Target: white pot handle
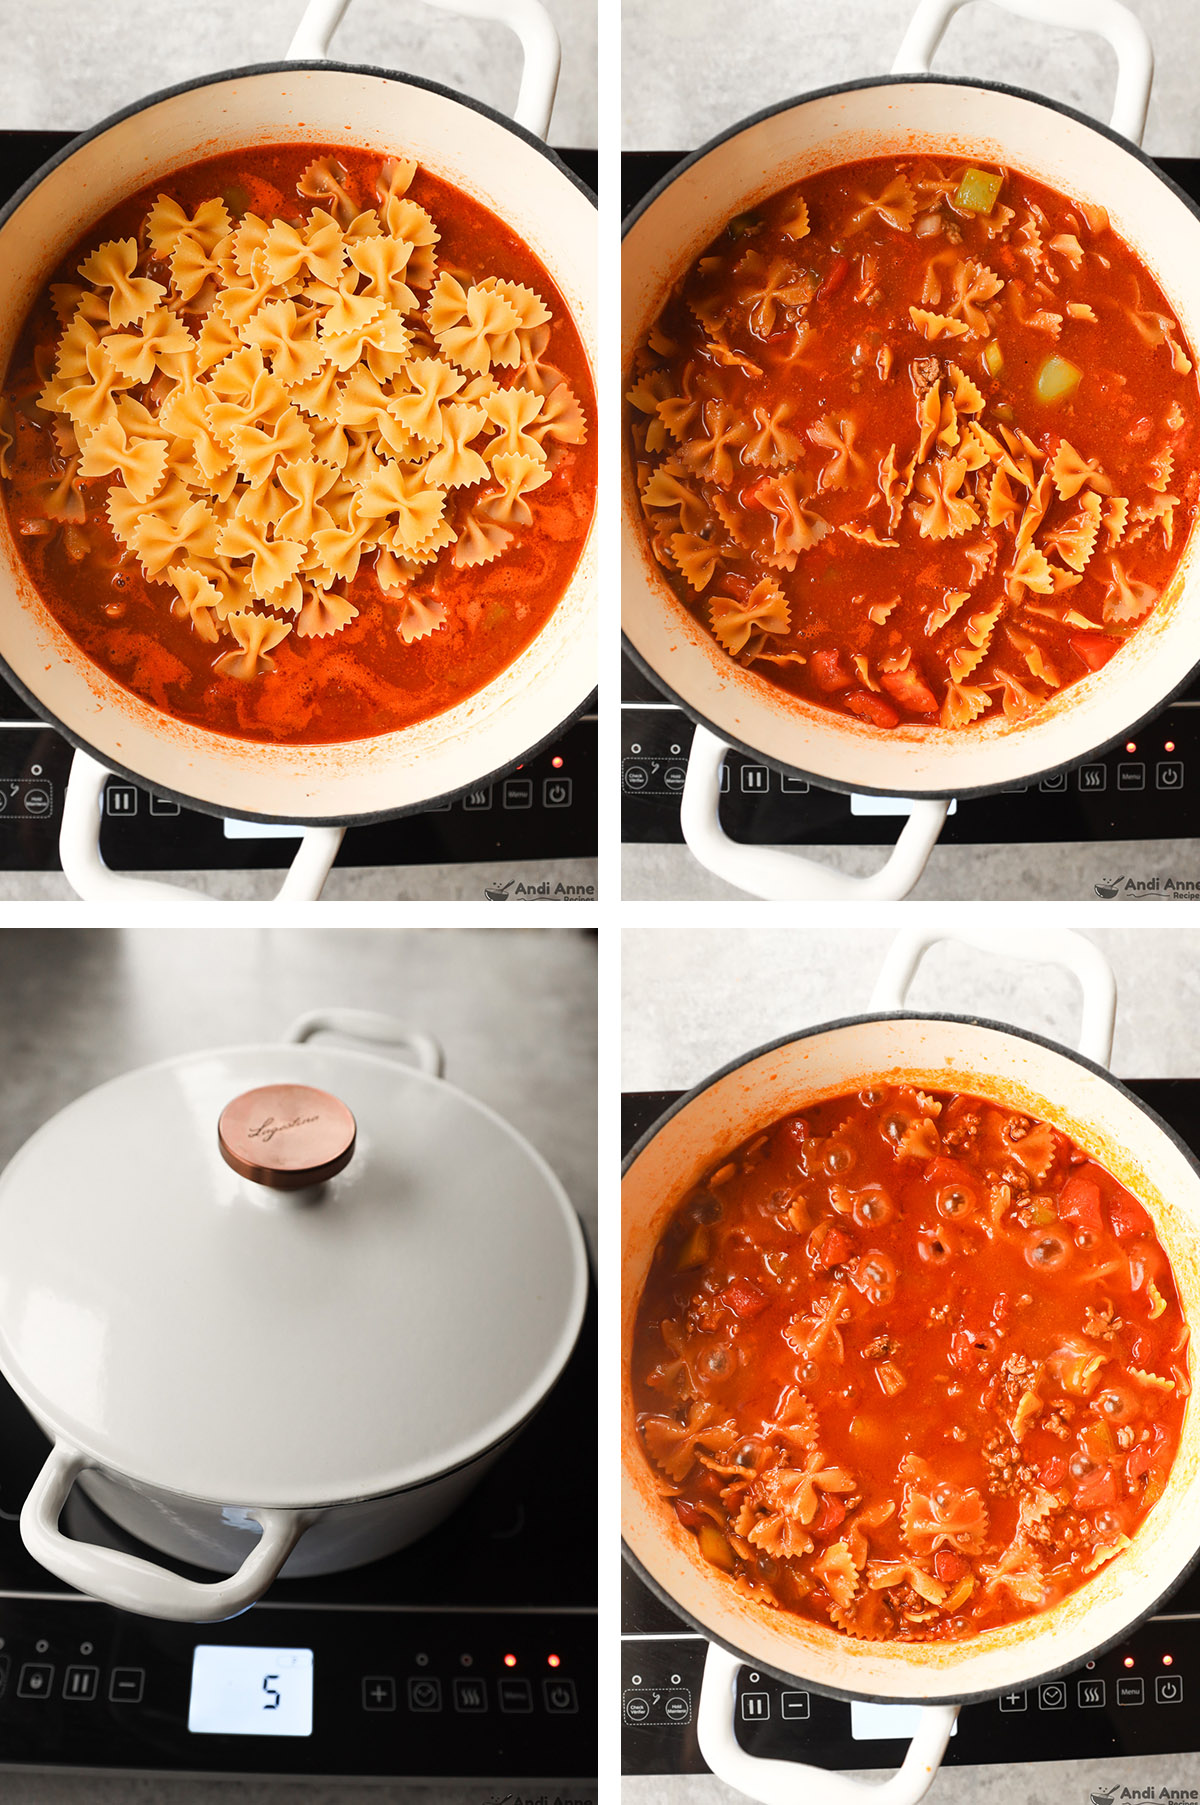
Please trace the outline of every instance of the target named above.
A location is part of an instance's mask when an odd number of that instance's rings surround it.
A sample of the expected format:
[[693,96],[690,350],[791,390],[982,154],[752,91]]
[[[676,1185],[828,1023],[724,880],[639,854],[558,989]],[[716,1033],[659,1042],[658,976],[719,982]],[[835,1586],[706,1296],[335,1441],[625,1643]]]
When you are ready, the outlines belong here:
[[697,1716],[697,1739],[702,1756],[716,1777],[762,1805],[885,1805],[914,1805],[925,1796],[937,1773],[959,1711],[956,1703],[922,1707],[919,1726],[910,1744],[903,1765],[883,1783],[866,1782],[804,1763],[749,1755],[738,1743],[735,1730],[736,1682],[743,1660],[711,1642],[707,1649]]
[[1059,964],[1074,973],[1082,992],[1082,1012],[1077,1042],[1079,1052],[1107,1069],[1111,1060],[1116,1004],[1116,980],[1111,965],[1094,941],[1074,931],[1039,926],[1034,939],[1027,930],[1009,929],[986,930],[955,925],[952,929],[903,929],[890,946],[873,990],[871,1009],[902,1010],[915,973],[925,952],[939,940],[958,940],[994,957],[1007,957],[1024,963]]
[[[994,0],[1008,11],[1030,21],[1103,36],[1116,54],[1118,65],[1117,83],[1110,120],[1110,127],[1136,144],[1141,145],[1153,75],[1153,48],[1143,23],[1119,0]],[[935,51],[951,18],[968,0],[920,0],[893,64],[892,73],[928,73]]]
[[329,1032],[368,1043],[411,1052],[417,1070],[440,1079],[445,1072],[445,1055],[442,1046],[433,1036],[410,1028],[386,1014],[347,1008],[333,1008],[308,1011],[291,1024],[283,1037],[286,1043],[303,1044],[318,1034]]
[[742,844],[729,839],[719,821],[721,771],[729,746],[699,724],[695,729],[681,801],[681,826],[687,845],[701,864],[725,881],[760,899],[780,901],[843,900],[889,901],[903,899],[917,883],[938,838],[950,806],[945,800],[917,800],[890,855],[880,869],[866,877],[853,877],[790,850]]
[[67,1539],[58,1528],[60,1516],[77,1476],[92,1464],[84,1455],[60,1441],[51,1450],[22,1508],[20,1523],[23,1542],[30,1555],[50,1572],[82,1593],[116,1608],[164,1620],[199,1623],[223,1621],[239,1614],[256,1602],[273,1582],[308,1523],[304,1513],[264,1509],[247,1512],[263,1530],[238,1572],[227,1578],[205,1583],[187,1580],[147,1560],[120,1551]]
[[[427,4],[471,18],[490,19],[507,25],[518,37],[524,58],[517,102],[512,115],[515,121],[540,139],[546,139],[559,76],[561,49],[556,29],[540,0],[426,0]],[[350,0],[310,0],[288,51],[289,60],[323,60],[328,56],[330,43]]]
[[[65,794],[59,841],[60,858],[64,874],[79,898],[88,902],[118,904],[127,900],[211,903],[214,899],[186,886],[112,872],[104,863],[100,850],[100,825],[105,785],[110,773],[104,765],[77,749],[73,759]],[[303,830],[297,851],[274,901],[313,901],[319,897],[344,835],[343,827],[314,827]]]

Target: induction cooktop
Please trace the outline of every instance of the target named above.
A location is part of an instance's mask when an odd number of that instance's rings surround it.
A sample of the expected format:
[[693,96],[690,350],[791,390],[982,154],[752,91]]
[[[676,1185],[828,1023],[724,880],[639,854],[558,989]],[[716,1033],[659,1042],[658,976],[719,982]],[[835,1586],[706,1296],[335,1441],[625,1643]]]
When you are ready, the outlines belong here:
[[[1031,785],[957,802],[940,833],[941,845],[1095,843],[1200,837],[1200,683],[1200,678],[1137,734],[1072,771],[1051,773]],[[741,843],[787,846],[893,845],[908,816],[904,800],[836,794],[739,752],[728,754],[722,777],[721,823],[730,838]],[[628,844],[683,843],[679,811],[693,731],[692,721],[626,655],[622,664],[622,838]],[[683,152],[626,153],[622,157],[623,207],[626,212],[666,174]],[[1200,201],[1200,159],[1163,158],[1160,165],[1187,193]]]
[[[593,702],[553,740],[520,765],[450,801],[399,819],[349,829],[336,859],[337,867],[410,867],[480,863],[506,875],[520,862],[594,858],[597,850],[596,797],[596,716]],[[285,869],[296,852],[298,829],[220,819],[187,807],[116,776],[105,785],[100,846],[108,867],[122,872]],[[0,871],[51,871],[60,869],[57,847],[72,748],[8,685],[0,681]],[[5,199],[73,135],[67,132],[0,131],[0,200]],[[597,177],[596,151],[565,149],[557,154],[594,190]]]
[[[1113,1758],[1113,1782],[1137,1787],[1135,1756],[1200,1752],[1200,1571],[1194,1571],[1159,1613],[1103,1657],[1063,1677],[962,1709],[945,1757],[946,1766],[977,1766],[1075,1758]],[[695,1724],[706,1641],[655,1596],[626,1564],[622,1576],[622,1767],[629,1774],[689,1774],[709,1771],[698,1749]],[[748,1753],[839,1770],[895,1768],[903,1759],[911,1732],[911,1708],[839,1702],[744,1666],[739,1674],[735,1707],[737,1739]],[[1128,1081],[1131,1089],[1200,1152],[1200,1080]],[[623,1138],[627,1152],[681,1092],[627,1093],[623,1101]]]
[[[105,1773],[480,1781],[505,1792],[516,1783],[592,1784],[596,1771],[596,1491],[594,1454],[596,1326],[593,1298],[575,1353],[547,1402],[447,1523],[400,1553],[351,1572],[303,1581],[278,1580],[260,1604],[227,1623],[193,1626],[141,1618],[80,1597],[32,1561],[19,1538],[18,1512],[48,1446],[10,1388],[0,1385],[0,1768]],[[160,1559],[109,1524],[76,1491],[63,1514],[67,1533]],[[373,1396],[373,1374],[362,1371],[363,1393]]]

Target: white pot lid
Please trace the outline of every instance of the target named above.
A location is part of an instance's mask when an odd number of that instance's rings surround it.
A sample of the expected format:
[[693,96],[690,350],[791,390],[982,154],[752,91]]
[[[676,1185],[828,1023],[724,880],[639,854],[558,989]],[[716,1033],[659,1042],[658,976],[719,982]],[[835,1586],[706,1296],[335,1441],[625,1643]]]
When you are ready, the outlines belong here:
[[[203,1052],[130,1072],[82,1096],[37,1130],[0,1176],[0,1369],[44,1427],[106,1468],[175,1493],[236,1506],[310,1506],[402,1490],[469,1462],[517,1427],[538,1404],[569,1356],[583,1316],[588,1267],[580,1226],[558,1181],[538,1154],[494,1112],[446,1082],[379,1056],[325,1045],[264,1045]],[[302,1086],[329,1095],[270,1096],[222,1115],[238,1099],[262,1086]]]

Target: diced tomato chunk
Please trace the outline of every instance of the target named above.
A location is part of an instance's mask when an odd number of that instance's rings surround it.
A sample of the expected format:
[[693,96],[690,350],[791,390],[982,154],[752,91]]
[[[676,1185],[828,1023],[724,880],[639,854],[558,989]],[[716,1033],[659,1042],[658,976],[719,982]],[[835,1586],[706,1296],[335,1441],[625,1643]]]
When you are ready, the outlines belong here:
[[939,1549],[934,1558],[934,1568],[936,1576],[945,1583],[953,1585],[958,1582],[969,1569],[970,1563],[963,1555],[952,1549]]
[[824,1536],[840,1526],[846,1515],[846,1507],[838,1497],[825,1493],[822,1497],[821,1510],[813,1525],[813,1533],[819,1536]]
[[1132,1482],[1142,1477],[1150,1471],[1152,1464],[1152,1453],[1149,1444],[1139,1444],[1128,1453],[1125,1465],[1126,1479]]
[[682,1525],[689,1529],[698,1529],[703,1522],[708,1520],[705,1515],[695,1504],[684,1498],[675,1498],[673,1504],[678,1518]]
[[1077,1172],[1070,1177],[1056,1200],[1056,1207],[1060,1219],[1100,1233],[1104,1227],[1100,1186],[1083,1172]]
[[729,1307],[741,1320],[753,1320],[768,1306],[769,1298],[757,1285],[747,1279],[736,1279],[720,1293],[720,1301]]
[[849,260],[843,255],[838,254],[834,259],[826,276],[817,292],[816,299],[820,300],[834,294],[844,281],[849,271]]
[[1068,642],[1071,648],[1083,661],[1092,672],[1103,667],[1117,650],[1121,642],[1118,638],[1098,633],[1080,633],[1070,637]]
[[1039,1472],[1043,1485],[1050,1490],[1056,1490],[1063,1482],[1067,1473],[1067,1462],[1064,1456],[1053,1456],[1042,1463]]
[[831,1227],[823,1239],[814,1259],[814,1265],[820,1270],[828,1271],[846,1261],[855,1251],[855,1243],[837,1227]]
[[819,688],[829,693],[849,687],[855,681],[844,665],[840,649],[833,647],[819,650],[810,655],[809,667]]
[[1090,1509],[1113,1505],[1118,1502],[1118,1493],[1115,1475],[1110,1467],[1104,1466],[1096,1469],[1080,1480],[1075,1489],[1072,1500],[1077,1509]]
[[1109,1202],[1108,1213],[1114,1234],[1121,1240],[1126,1240],[1147,1232],[1150,1225],[1145,1211],[1128,1193],[1122,1192]]
[[895,709],[881,697],[865,690],[859,690],[847,696],[845,705],[848,710],[871,725],[890,730],[899,724],[900,717]]
[[774,476],[769,472],[757,478],[753,483],[743,488],[741,492],[742,505],[746,508],[764,509],[763,492],[766,487],[775,480]]
[[910,668],[903,671],[880,673],[880,682],[884,690],[903,707],[919,714],[936,714],[938,710],[937,699],[917,670]]

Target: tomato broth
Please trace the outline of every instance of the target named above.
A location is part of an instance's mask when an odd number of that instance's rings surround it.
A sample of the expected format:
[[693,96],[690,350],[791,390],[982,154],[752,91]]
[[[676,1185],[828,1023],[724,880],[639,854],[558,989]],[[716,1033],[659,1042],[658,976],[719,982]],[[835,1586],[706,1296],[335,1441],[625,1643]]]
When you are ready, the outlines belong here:
[[[508,496],[508,514],[496,517],[496,475],[477,455],[490,441],[475,439],[476,480],[444,489],[446,546],[417,569],[397,553],[395,589],[382,588],[370,534],[357,567],[316,594],[304,574],[263,598],[256,609],[288,636],[221,656],[212,612],[177,599],[114,532],[106,510],[121,474],[86,478],[87,441],[65,416],[40,405],[65,340],[52,286],[76,284],[84,254],[104,240],[136,242],[136,276],[169,285],[175,265],[147,242],[150,211],[164,194],[191,216],[205,205],[223,205],[233,230],[252,213],[269,225],[284,220],[310,241],[329,208],[353,252],[363,217],[377,222],[389,164],[376,153],[306,143],[237,151],[194,164],[142,189],[93,225],[61,264],[23,329],[5,381],[5,505],[29,577],[50,613],[92,662],[155,709],[209,730],[251,740],[297,743],[351,740],[404,729],[463,701],[504,671],[541,630],[571,580],[590,526],[595,494],[594,397],[586,353],[563,298],[536,256],[510,228],[477,201],[424,169],[415,169],[400,205],[409,235],[418,210],[437,227],[423,285],[413,280],[400,339],[431,368],[440,345],[427,323],[437,270],[463,285],[502,278],[510,294],[545,303],[548,324],[520,335],[520,361],[452,372],[473,400],[528,380],[571,414],[572,432],[509,438],[540,467],[529,498]],[[309,487],[333,481],[313,435],[336,436],[335,413],[319,417],[289,409]],[[382,406],[408,391],[401,361],[379,346],[366,348],[372,371],[384,374]],[[268,291],[319,314],[338,294],[309,280]],[[171,289],[166,326],[181,323],[198,343],[202,319]],[[151,401],[171,358],[163,357],[151,383],[125,386],[120,405]],[[209,544],[174,567],[223,581]],[[318,613],[307,638],[298,605],[301,590]],[[459,563],[468,529],[479,539],[473,562]],[[413,458],[433,450],[433,437],[408,442]],[[441,400],[437,431],[456,401],[452,393]],[[372,521],[381,549],[390,516]],[[281,536],[265,524],[264,555]],[[204,254],[219,261],[228,251],[202,244]],[[314,188],[306,170],[330,171]],[[352,384],[362,367],[350,367],[340,385]]]
[[706,1559],[761,1604],[864,1639],[949,1641],[1027,1617],[1061,1600],[1123,1551],[1163,1492],[1178,1448],[1189,1389],[1187,1328],[1169,1263],[1144,1206],[1058,1129],[972,1095],[890,1088],[829,1100],[780,1120],[720,1161],[678,1207],[657,1249],[638,1309],[631,1373],[642,1444],[672,1507]]

